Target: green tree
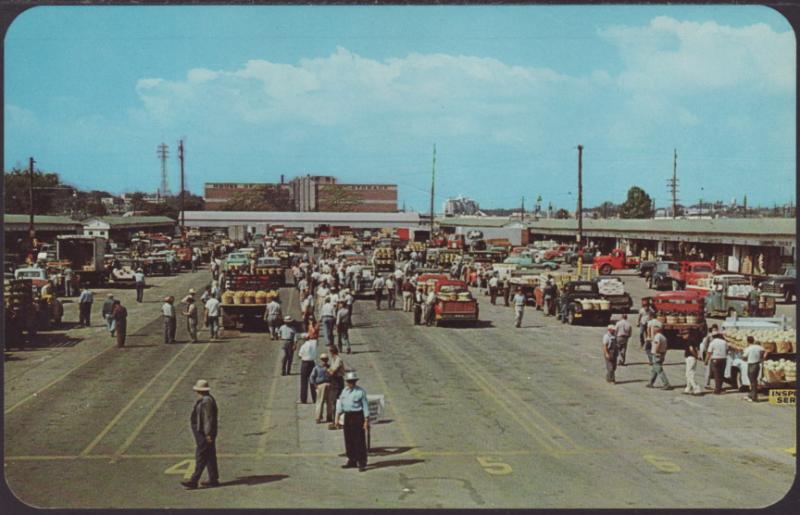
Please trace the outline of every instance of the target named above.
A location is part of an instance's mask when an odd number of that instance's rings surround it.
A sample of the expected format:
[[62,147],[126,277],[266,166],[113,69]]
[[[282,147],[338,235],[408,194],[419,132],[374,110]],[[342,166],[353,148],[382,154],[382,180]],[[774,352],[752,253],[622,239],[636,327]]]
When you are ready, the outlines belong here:
[[571,217],[569,212],[565,209],[561,208],[555,212],[554,217],[557,219],[567,219]]
[[[58,200],[58,194],[68,194],[68,186],[62,184],[58,174],[39,171],[34,171],[33,178],[34,195],[33,210],[35,214],[54,214],[62,212],[64,206],[60,206]],[[5,213],[28,214],[30,210],[29,174],[27,170],[15,168],[4,174]]]
[[643,189],[637,186],[634,186],[629,189],[626,201],[620,207],[619,214],[621,218],[634,219],[641,219],[650,218],[652,211],[652,199]]
[[236,192],[231,198],[219,208],[224,211],[290,211],[292,208],[288,189],[273,185],[260,185],[260,186]]

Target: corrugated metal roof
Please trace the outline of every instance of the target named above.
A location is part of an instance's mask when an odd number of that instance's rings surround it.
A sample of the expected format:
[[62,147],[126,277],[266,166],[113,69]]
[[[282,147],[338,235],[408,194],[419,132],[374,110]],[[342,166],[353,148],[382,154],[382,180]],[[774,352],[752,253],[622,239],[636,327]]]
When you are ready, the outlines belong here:
[[[35,215],[34,218],[34,224],[61,225],[81,225],[80,221],[73,220],[67,216]],[[8,224],[29,224],[29,214],[3,214],[3,223]]]
[[86,224],[94,220],[99,220],[108,224],[112,227],[146,226],[151,225],[174,224],[178,223],[174,220],[165,216],[132,216],[128,217],[122,216],[104,216],[100,217],[91,217],[86,219],[81,223]]
[[325,223],[340,222],[345,223],[368,222],[384,222],[418,224],[420,219],[419,213],[343,212],[261,212],[239,211],[185,211],[185,218],[186,222],[221,221],[228,221],[232,223],[268,223],[272,222],[279,223],[293,222],[306,223]]
[[[583,219],[583,230],[634,232],[648,232],[694,234],[700,233],[717,234],[788,236],[794,237],[796,233],[796,220],[791,218],[722,218],[714,219]],[[552,219],[539,220],[526,223],[531,229],[572,230],[577,230],[577,220],[573,219],[560,220]]]
[[436,221],[440,226],[459,226],[482,227],[502,227],[508,224],[518,222],[518,220],[513,220],[508,217],[497,217],[463,216],[458,217],[453,217],[437,218]]

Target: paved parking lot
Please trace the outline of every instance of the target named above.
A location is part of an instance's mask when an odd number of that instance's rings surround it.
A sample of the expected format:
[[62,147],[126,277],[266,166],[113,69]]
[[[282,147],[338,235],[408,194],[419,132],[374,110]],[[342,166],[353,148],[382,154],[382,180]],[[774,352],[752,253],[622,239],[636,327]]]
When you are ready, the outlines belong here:
[[[200,288],[208,278],[207,271],[154,280],[146,304],[134,305],[132,291],[118,291],[131,311],[128,348],[116,349],[96,318],[93,328],[69,330],[67,344],[15,352],[5,361],[5,478],[13,493],[24,502],[38,507],[139,508],[368,508],[540,508],[763,507],[778,501],[787,493],[795,477],[796,411],[764,403],[744,403],[740,392],[692,397],[681,394],[684,380],[682,351],[669,352],[666,369],[675,391],[644,389],[648,373],[645,356],[633,342],[628,366],[617,370],[618,385],[606,384],[600,344],[603,327],[569,327],[527,308],[521,329],[513,328],[513,309],[492,305],[477,290],[484,326],[473,328],[414,326],[409,313],[376,309],[371,301],[357,301],[354,315],[353,354],[344,356],[348,367],[357,369],[366,392],[386,395],[386,413],[372,429],[372,447],[366,472],[339,469],[345,460],[341,433],[315,423],[312,405],[299,404],[299,362],[295,362],[292,376],[279,375],[280,347],[260,333],[228,331],[223,341],[190,343],[180,322],[177,345],[161,342],[160,297],[169,293],[179,298],[190,287]],[[218,443],[222,488],[184,491],[178,483],[192,471],[194,446],[187,420],[195,398],[191,387],[198,378],[208,379],[221,410]],[[639,277],[622,276],[636,301],[648,291]],[[281,297],[297,317],[297,293],[286,287]],[[794,304],[778,308],[794,318]]]

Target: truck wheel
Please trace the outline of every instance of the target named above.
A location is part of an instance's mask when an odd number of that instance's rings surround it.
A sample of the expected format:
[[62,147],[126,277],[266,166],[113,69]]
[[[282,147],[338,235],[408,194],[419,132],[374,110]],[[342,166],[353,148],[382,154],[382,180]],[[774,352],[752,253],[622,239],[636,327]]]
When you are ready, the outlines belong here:
[[605,264],[601,266],[600,271],[602,275],[610,275],[612,272],[612,268],[610,264]]

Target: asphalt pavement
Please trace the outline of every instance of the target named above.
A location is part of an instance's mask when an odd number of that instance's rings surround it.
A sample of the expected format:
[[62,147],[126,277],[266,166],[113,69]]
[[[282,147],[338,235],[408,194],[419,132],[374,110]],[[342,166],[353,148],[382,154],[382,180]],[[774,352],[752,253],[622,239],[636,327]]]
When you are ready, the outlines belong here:
[[[367,471],[344,470],[342,432],[314,422],[313,404],[299,404],[299,361],[295,360],[292,376],[279,375],[280,345],[260,332],[227,331],[221,341],[209,342],[205,331],[199,344],[190,344],[181,319],[177,345],[162,344],[159,298],[168,293],[180,298],[189,287],[202,288],[209,272],[154,279],[150,301],[141,305],[123,300],[132,312],[129,347],[117,350],[97,317],[91,329],[71,329],[53,341],[73,343],[14,352],[5,361],[5,478],[17,498],[32,506],[74,508],[660,508],[716,507],[755,508],[773,504],[785,496],[795,477],[796,410],[767,403],[746,403],[741,392],[698,396],[683,395],[684,375],[682,351],[669,351],[665,370],[676,390],[645,389],[649,366],[635,336],[631,340],[628,365],[617,370],[617,385],[607,385],[600,345],[604,327],[570,327],[527,307],[520,330],[513,327],[513,309],[491,304],[477,289],[483,323],[478,327],[415,327],[410,313],[376,308],[371,300],[358,300],[354,312],[353,354],[343,356],[348,367],[357,369],[367,393],[385,395],[387,410],[371,430],[371,449]],[[220,409],[218,448],[222,487],[185,491],[178,483],[192,472],[194,448],[188,422],[195,395],[190,388],[199,377],[209,380]],[[639,277],[621,276],[636,300],[650,292]],[[291,314],[298,316],[297,291],[283,288],[280,295]],[[778,308],[794,316],[794,304]],[[133,291],[116,291],[127,299]]]

